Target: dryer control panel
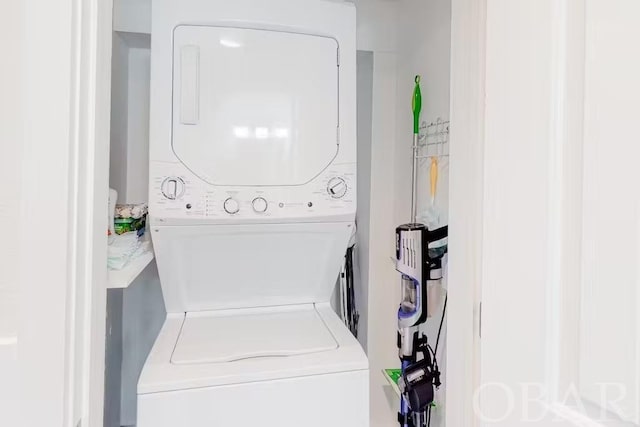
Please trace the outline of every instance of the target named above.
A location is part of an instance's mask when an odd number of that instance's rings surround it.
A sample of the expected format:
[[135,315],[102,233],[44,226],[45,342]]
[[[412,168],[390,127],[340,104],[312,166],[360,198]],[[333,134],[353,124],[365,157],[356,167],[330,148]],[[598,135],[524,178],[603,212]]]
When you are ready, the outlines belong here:
[[332,165],[308,184],[297,186],[280,186],[276,187],[260,186],[232,187],[211,185],[204,182],[180,164],[164,164],[155,164],[153,170],[160,173],[151,178],[153,196],[150,208],[154,218],[162,222],[183,218],[197,218],[224,221],[238,219],[251,219],[262,220],[286,218],[323,217],[355,213],[356,204],[356,177],[354,164],[340,165]]

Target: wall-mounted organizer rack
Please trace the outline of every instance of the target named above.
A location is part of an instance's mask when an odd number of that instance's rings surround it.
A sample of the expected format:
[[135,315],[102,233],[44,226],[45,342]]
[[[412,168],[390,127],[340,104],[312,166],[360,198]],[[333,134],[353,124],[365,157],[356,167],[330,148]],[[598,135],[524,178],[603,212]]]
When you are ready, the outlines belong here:
[[448,148],[450,129],[450,121],[445,121],[438,117],[435,122],[428,123],[423,121],[420,127],[419,141],[417,145],[421,148],[417,157],[419,159],[424,159],[434,157],[444,158],[449,156],[449,146]]

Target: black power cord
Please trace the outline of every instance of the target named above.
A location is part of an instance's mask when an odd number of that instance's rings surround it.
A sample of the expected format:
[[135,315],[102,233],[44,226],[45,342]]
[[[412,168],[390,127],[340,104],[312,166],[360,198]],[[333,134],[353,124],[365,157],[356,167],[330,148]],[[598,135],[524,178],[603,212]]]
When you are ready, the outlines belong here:
[[346,293],[347,317],[348,326],[353,335],[357,338],[358,334],[359,313],[358,313],[356,305],[353,258],[354,258],[354,246],[348,247],[345,257],[345,275],[347,292]]
[[[443,311],[439,326],[436,342],[434,353],[437,353],[437,352],[439,345],[442,330],[446,312],[448,299],[448,295],[446,295],[445,298],[444,306],[443,307]],[[434,355],[435,358],[435,354]]]

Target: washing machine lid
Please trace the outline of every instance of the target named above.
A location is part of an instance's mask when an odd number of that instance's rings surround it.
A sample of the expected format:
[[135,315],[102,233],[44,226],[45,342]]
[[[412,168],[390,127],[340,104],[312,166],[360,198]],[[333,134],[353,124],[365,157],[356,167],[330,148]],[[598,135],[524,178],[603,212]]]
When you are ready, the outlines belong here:
[[249,359],[294,356],[335,350],[339,345],[312,304],[303,306],[290,306],[253,309],[227,310],[208,312],[187,313],[171,358],[171,363],[180,365],[199,364],[217,364],[232,363]]
[[[184,352],[184,340],[177,349],[177,344],[184,326],[185,314],[169,313],[163,326],[144,364],[138,383],[138,393],[143,394],[198,389],[235,384],[251,383],[291,378],[298,378],[339,373],[349,376],[355,371],[368,370],[368,362],[362,347],[328,303],[295,306],[302,310],[315,310],[337,344],[334,349],[312,353],[278,357],[257,357],[230,362],[208,363],[177,363],[173,360],[175,351]],[[236,311],[243,317],[251,311]],[[190,354],[192,356],[204,353],[201,349]],[[185,351],[182,357],[177,354],[176,360],[184,360]],[[253,313],[266,309],[254,309]],[[207,354],[218,354],[213,351]]]

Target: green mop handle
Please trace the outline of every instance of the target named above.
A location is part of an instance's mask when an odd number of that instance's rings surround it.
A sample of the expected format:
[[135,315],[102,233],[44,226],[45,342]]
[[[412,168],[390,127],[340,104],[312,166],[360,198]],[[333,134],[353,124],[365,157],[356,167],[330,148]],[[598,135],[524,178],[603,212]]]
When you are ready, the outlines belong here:
[[412,100],[413,122],[413,126],[414,134],[419,134],[419,119],[421,111],[422,105],[422,98],[420,86],[420,82],[421,78],[420,75],[416,75],[414,80],[415,84]]
[[412,158],[412,178],[411,201],[411,221],[415,223],[417,220],[417,171],[418,167],[417,163],[420,126],[419,122],[422,105],[422,97],[420,87],[420,75],[416,75],[414,80],[415,84],[412,99],[413,123],[413,135]]

